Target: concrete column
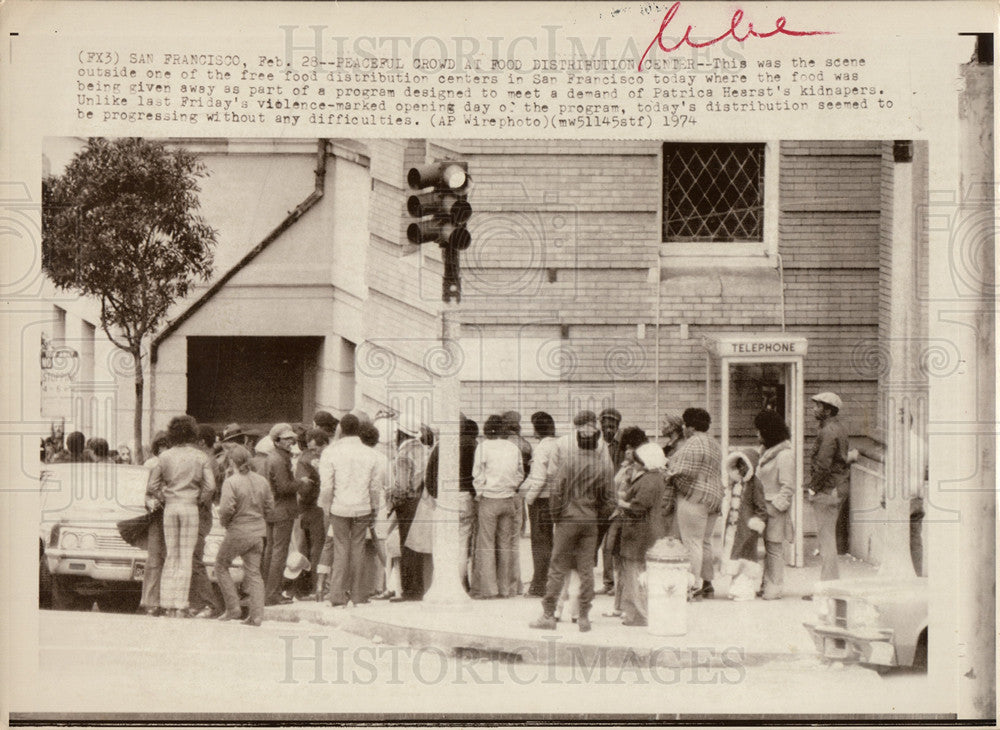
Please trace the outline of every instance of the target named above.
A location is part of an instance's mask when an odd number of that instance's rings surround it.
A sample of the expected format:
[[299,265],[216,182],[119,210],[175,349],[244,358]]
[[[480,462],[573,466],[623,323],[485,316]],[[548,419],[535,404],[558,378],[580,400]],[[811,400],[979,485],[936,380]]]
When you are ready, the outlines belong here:
[[[438,462],[438,494],[435,512],[435,524],[433,545],[434,579],[430,590],[425,594],[424,603],[448,607],[460,607],[472,604],[461,583],[459,569],[459,448],[461,383],[458,368],[444,367],[442,373],[435,375],[434,401],[435,405],[435,418],[440,426]],[[442,345],[445,349],[445,359],[452,365],[461,361],[459,349],[460,326],[456,304],[446,304],[443,319]]]
[[[967,437],[976,446],[979,469],[960,496],[959,556],[956,560],[959,592],[958,643],[961,648],[957,669],[960,718],[994,718],[996,714],[996,531],[996,469],[995,458],[997,438],[995,333],[995,238],[994,117],[993,58],[979,58],[960,68],[965,87],[959,98],[959,119],[961,187],[959,193],[959,220],[955,227],[971,240],[952,240],[952,244],[978,254],[975,276],[964,278],[978,285],[978,291],[972,293],[972,303],[977,304],[973,318],[975,336],[973,358],[976,366],[974,419],[981,432]],[[977,56],[985,48],[977,44]]]
[[927,340],[927,330],[917,298],[916,266],[918,241],[913,224],[916,207],[913,192],[913,142],[908,140],[894,142],[893,187],[891,234],[891,265],[889,326],[887,348],[890,364],[885,385],[885,495],[886,507],[883,528],[885,547],[880,574],[910,578],[915,575],[909,549],[910,496],[917,493],[920,483],[912,483],[913,470],[909,469],[913,434],[926,434],[926,429],[919,421],[926,413],[926,383],[919,370],[920,354]]
[[360,399],[356,398],[355,349],[353,343],[335,334],[331,334],[324,338],[317,364],[317,382],[315,396],[317,408],[330,411],[338,416],[346,413],[360,403]]

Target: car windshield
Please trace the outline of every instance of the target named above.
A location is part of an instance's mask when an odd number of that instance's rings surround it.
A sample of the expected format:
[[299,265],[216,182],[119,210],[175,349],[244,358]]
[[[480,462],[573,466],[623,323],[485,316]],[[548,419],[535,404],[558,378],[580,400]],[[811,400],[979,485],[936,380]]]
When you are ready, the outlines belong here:
[[59,519],[78,511],[95,512],[143,512],[145,492],[151,470],[140,466],[108,464],[73,463],[69,464],[51,464],[43,466],[40,483],[42,513],[44,518]]

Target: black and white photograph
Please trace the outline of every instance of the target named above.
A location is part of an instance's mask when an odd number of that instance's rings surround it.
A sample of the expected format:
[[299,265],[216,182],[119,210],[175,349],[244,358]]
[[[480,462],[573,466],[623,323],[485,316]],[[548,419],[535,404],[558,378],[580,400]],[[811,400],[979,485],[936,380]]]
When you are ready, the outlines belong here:
[[[697,46],[677,4],[646,8],[639,72],[568,71],[554,62],[450,65],[450,59],[358,71],[308,56],[299,68],[272,56],[148,53],[80,49],[67,124],[40,124],[31,184],[8,183],[4,236],[35,250],[22,278],[7,283],[11,409],[8,523],[18,522],[5,593],[30,630],[4,639],[25,669],[4,698],[11,726],[140,724],[728,724],[880,722],[985,724],[995,721],[995,228],[992,34],[952,34],[961,57],[942,59],[955,83],[945,113],[921,97],[913,107],[949,118],[947,136],[910,123],[848,125],[726,124],[708,113],[766,114],[801,103],[810,114],[863,114],[902,103],[895,90],[863,87],[873,56],[751,64],[730,51],[780,34],[802,43],[828,26],[779,18],[772,33],[747,31],[743,11],[722,10],[724,35]],[[716,79],[713,103],[664,60],[685,43]],[[622,91],[654,130],[573,131],[627,115]],[[499,101],[473,103],[429,85],[458,84],[487,99],[495,72]],[[794,86],[800,102],[743,100],[783,89]],[[959,171],[954,189],[941,188],[942,169]],[[484,134],[461,110],[500,127]],[[355,83],[364,99],[339,94]]]

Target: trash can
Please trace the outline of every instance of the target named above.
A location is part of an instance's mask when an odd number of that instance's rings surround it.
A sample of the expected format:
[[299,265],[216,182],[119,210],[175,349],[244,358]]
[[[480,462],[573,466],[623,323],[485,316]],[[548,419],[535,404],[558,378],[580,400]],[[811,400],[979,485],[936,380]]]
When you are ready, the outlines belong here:
[[690,583],[690,559],[688,551],[678,539],[668,537],[658,540],[646,555],[646,574],[648,609],[648,631],[652,634],[662,636],[678,636],[687,634],[686,617],[687,596]]

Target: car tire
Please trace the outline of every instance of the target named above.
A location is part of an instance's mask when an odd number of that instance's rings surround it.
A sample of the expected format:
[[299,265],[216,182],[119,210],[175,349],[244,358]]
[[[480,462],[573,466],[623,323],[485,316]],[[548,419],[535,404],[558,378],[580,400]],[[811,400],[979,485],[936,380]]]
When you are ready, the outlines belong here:
[[103,612],[120,613],[136,613],[139,609],[141,598],[141,592],[124,590],[111,592],[99,596],[97,600],[99,609]]
[[48,568],[44,552],[40,552],[39,563],[39,609],[50,609],[52,606],[52,576]]
[[76,593],[73,589],[72,582],[63,576],[51,575],[51,607],[55,610],[72,610],[79,611],[88,610],[92,604],[91,600]]

